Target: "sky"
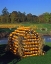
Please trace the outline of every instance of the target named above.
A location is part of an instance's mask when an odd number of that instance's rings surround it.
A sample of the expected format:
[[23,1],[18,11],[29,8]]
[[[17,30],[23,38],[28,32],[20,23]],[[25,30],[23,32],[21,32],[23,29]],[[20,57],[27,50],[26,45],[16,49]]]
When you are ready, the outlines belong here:
[[19,11],[23,13],[24,11],[26,14],[31,13],[34,15],[40,15],[46,12],[49,12],[50,14],[51,10],[51,0],[0,0],[0,15],[1,13],[1,12],[5,6],[11,14],[12,11]]

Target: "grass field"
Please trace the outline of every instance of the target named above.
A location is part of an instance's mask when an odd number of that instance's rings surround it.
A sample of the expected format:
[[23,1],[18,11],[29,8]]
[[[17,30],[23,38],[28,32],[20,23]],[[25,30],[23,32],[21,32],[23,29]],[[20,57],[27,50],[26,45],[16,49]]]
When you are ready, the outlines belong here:
[[[16,28],[22,26],[29,26],[35,30],[36,31],[43,34],[49,34],[51,30],[51,24],[37,24],[31,23],[25,22],[27,23],[23,23],[13,24],[0,24],[0,29],[3,28]],[[39,29],[44,28],[46,29],[47,27],[47,31],[42,31]]]
[[[46,52],[44,56],[40,55],[42,56],[36,56],[23,58],[22,59],[18,56],[14,56],[11,52],[5,52],[5,49],[6,45],[5,44],[1,45],[0,46],[0,64],[51,64],[51,43],[45,43],[46,46],[45,47]],[[15,29],[16,28],[19,26],[29,26],[38,32],[43,34],[47,34],[45,33],[49,34],[51,30],[51,24],[41,24],[27,23],[22,23],[18,24],[6,24],[8,25],[4,24],[0,24],[0,31],[8,31],[9,33],[10,30],[6,29],[2,30],[4,29],[1,29],[1,25],[6,26],[7,26],[11,25],[13,28],[13,25]],[[47,31],[41,31],[40,28],[47,28]],[[11,32],[12,31],[14,30],[11,30]]]
[[46,43],[45,42],[46,46],[45,48],[46,52],[44,56],[38,56],[28,57],[21,59],[20,57],[16,56],[15,56],[10,52],[5,52],[5,50],[4,50],[6,46],[5,44],[1,45],[0,46],[0,64],[51,64],[51,43]]

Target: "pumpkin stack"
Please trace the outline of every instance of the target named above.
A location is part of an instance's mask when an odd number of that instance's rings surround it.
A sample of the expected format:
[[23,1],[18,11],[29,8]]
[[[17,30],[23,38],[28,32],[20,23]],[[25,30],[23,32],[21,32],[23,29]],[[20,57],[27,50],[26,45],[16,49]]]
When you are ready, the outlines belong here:
[[29,27],[20,27],[18,28],[13,32],[9,35],[8,42],[8,46],[7,44],[6,50],[10,50],[13,54],[18,55],[20,55],[22,57],[32,56],[41,55],[43,54],[43,48],[44,44],[43,40],[40,36],[39,34]]

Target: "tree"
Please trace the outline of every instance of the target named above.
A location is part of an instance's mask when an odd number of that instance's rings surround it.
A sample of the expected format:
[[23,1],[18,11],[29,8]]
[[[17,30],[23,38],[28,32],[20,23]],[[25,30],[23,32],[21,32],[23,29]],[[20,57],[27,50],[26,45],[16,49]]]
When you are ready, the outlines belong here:
[[18,22],[25,22],[26,20],[26,14],[25,16],[26,13],[25,12],[21,13],[22,12],[18,11]]
[[6,23],[7,21],[5,17],[6,16],[1,16],[1,23]]
[[10,19],[11,17],[11,23],[17,23],[18,18],[18,14],[17,11],[13,11],[11,14]]
[[3,7],[1,18],[2,23],[8,23],[8,19],[9,15],[8,9],[5,7],[4,9]]
[[27,15],[27,21],[32,21],[32,14],[30,13],[28,14]]
[[2,11],[2,15],[9,15],[8,9],[5,7]]
[[39,16],[33,15],[32,16],[32,20],[34,23],[38,23],[39,22],[38,17]]
[[18,13],[18,22],[22,22],[22,14],[19,10]]
[[51,14],[50,12],[49,23],[51,23]]
[[39,18],[39,23],[46,23],[45,19],[43,15],[41,15],[37,18]]
[[23,12],[21,18],[23,19],[20,21],[25,22],[26,20],[26,15],[25,14],[27,13]]
[[0,17],[0,24],[1,22],[1,15]]
[[50,22],[49,21],[50,15],[48,12],[46,12],[42,14],[44,18],[46,23]]

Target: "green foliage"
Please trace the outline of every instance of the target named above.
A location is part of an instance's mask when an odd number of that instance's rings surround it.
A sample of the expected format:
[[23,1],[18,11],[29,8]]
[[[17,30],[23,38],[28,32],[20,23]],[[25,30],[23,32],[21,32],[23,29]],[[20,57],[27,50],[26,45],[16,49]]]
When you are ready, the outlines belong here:
[[0,16],[0,23],[15,23],[26,22],[39,23],[51,23],[51,13],[46,12],[38,16],[34,15],[30,13],[27,14],[27,16],[25,12],[21,13],[20,11],[16,12],[18,11],[13,11],[10,13],[9,13],[7,8],[5,8],[7,7],[3,8],[2,13]]
[[0,23],[8,23],[9,19],[8,21],[9,15],[9,13],[6,7],[2,10],[1,18],[0,19]]
[[47,23],[49,22],[50,14],[47,12],[43,14],[43,16],[45,20],[46,24]]

